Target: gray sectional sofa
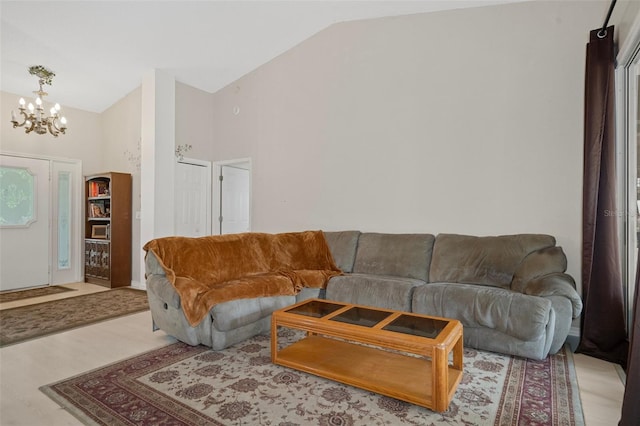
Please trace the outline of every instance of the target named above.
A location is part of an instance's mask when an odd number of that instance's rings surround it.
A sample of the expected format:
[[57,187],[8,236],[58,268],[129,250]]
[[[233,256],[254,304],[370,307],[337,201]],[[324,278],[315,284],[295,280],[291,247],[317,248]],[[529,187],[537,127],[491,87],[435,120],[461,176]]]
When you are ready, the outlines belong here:
[[543,359],[550,353],[556,353],[565,342],[573,319],[581,314],[582,304],[573,279],[565,273],[567,264],[565,255],[552,236],[535,234],[482,237],[447,234],[390,234],[345,231],[341,232],[325,232],[325,237],[336,264],[345,274],[329,279],[326,289],[303,288],[296,296],[278,296],[236,300],[215,305],[203,322],[192,328],[181,311],[180,298],[167,279],[162,268],[150,251],[146,257],[147,289],[154,326],[189,344],[203,344],[219,350],[255,335],[269,332],[271,312],[302,300],[314,297],[458,319],[463,323],[465,346],[535,359]]

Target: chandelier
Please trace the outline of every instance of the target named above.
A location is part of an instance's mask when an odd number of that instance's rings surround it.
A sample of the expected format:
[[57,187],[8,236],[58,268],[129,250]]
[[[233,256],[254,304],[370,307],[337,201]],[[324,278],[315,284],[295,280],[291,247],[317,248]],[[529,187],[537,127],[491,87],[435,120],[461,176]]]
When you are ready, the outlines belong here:
[[35,100],[35,106],[31,102],[26,106],[25,98],[20,98],[18,110],[22,123],[18,122],[17,116],[14,110],[11,111],[11,121],[14,128],[20,127],[24,127],[27,134],[33,131],[41,135],[48,132],[55,137],[60,133],[65,134],[67,127],[67,122],[66,118],[60,115],[60,106],[57,102],[50,110],[50,115],[46,117],[42,98],[49,94],[43,90],[43,85],[51,85],[55,73],[41,65],[37,65],[29,67],[29,74],[39,77],[39,90],[32,92],[37,96]]

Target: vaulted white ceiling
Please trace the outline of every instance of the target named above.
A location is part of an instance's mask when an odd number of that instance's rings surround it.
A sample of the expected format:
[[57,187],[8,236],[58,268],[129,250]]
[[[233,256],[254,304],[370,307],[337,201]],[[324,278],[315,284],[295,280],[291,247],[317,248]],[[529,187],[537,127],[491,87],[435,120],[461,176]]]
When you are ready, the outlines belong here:
[[332,24],[344,21],[429,12],[447,9],[482,6],[523,0],[487,0],[339,1],[302,0],[292,1],[211,1],[1,1],[0,6],[1,31],[0,36],[0,90],[25,96],[32,96],[32,91],[37,89],[37,78],[29,75],[27,68],[32,65],[45,65],[56,73],[52,86],[46,88],[50,95],[48,100],[67,106],[100,113],[140,85],[144,74],[151,69],[160,69],[175,76],[176,80],[203,90],[213,93]]

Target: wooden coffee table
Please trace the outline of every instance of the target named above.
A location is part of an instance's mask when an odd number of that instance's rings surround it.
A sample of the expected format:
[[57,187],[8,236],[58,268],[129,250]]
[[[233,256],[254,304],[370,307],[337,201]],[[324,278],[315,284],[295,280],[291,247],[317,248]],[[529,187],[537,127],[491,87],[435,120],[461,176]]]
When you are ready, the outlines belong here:
[[[446,410],[462,377],[463,365],[463,329],[461,323],[456,320],[317,299],[310,299],[274,312],[272,317],[271,346],[272,362],[429,408],[440,412]],[[307,331],[306,337],[284,348],[279,347],[277,334],[278,326]]]

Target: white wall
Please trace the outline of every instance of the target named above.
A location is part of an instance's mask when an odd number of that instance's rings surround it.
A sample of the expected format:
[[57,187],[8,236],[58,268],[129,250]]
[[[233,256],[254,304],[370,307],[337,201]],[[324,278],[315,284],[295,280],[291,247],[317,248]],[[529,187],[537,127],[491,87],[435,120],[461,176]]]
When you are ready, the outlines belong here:
[[176,146],[188,144],[193,148],[184,155],[186,157],[210,161],[214,132],[212,120],[213,114],[213,101],[212,94],[182,83],[176,81],[175,90],[176,105],[175,110],[175,129],[176,135],[175,142]]
[[128,173],[132,174],[132,280],[136,286],[139,286],[140,268],[141,247],[140,234],[140,222],[135,213],[141,210],[140,182],[141,168],[141,88],[139,87],[110,107],[101,114],[103,125],[103,134],[105,163],[109,167],[102,171],[112,171]]
[[338,24],[327,29],[215,94],[213,122],[214,135],[213,160],[252,157],[254,174],[252,224],[255,231],[279,232],[307,229],[355,229],[386,232],[445,232],[491,235],[515,233],[546,233],[554,235],[569,257],[569,272],[580,281],[582,162],[582,134],[585,46],[591,29],[601,24],[608,2],[547,2],[543,1]]

